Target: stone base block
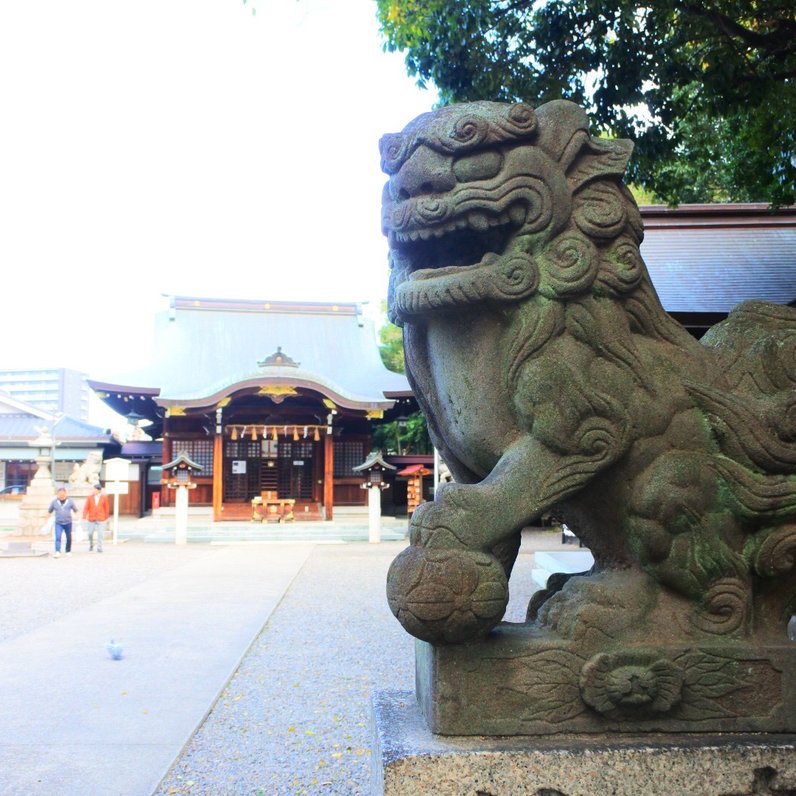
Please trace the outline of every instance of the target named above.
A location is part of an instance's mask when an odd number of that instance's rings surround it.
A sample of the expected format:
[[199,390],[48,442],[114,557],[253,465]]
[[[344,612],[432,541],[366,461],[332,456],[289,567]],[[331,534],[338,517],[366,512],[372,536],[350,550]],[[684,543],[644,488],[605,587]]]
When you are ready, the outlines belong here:
[[421,715],[413,691],[382,691],[373,696],[374,747],[372,793],[378,796],[417,796],[422,793],[437,796],[662,796],[796,796],[796,735],[759,734],[745,735],[698,734],[578,735],[535,737],[443,737],[430,733]]
[[713,644],[624,646],[588,651],[583,644],[536,633],[523,626],[503,624],[478,643],[436,646],[416,641],[416,679],[418,700],[430,729],[438,734],[500,736],[575,733],[796,733],[796,645],[786,640],[763,647],[728,639]]

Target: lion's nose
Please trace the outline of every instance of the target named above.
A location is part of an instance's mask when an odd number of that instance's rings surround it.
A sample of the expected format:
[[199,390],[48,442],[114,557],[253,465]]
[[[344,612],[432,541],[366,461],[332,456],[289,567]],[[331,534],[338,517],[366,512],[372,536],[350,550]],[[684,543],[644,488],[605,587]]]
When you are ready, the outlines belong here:
[[452,169],[452,158],[441,154],[425,146],[419,146],[403,165],[398,173],[392,177],[391,182],[392,194],[395,199],[404,200],[423,195],[438,193],[443,193],[453,188],[456,182]]

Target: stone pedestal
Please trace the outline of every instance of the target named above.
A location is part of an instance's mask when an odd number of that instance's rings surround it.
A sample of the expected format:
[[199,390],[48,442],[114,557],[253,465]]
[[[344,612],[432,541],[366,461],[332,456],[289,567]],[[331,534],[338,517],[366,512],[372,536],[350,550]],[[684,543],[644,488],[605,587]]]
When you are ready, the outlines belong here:
[[796,645],[787,639],[759,647],[726,639],[687,646],[662,643],[623,647],[614,652],[587,653],[582,643],[561,640],[520,625],[503,624],[479,643],[435,646],[416,640],[416,680],[419,705],[431,731],[445,735],[557,735],[564,733],[786,733],[796,733]]
[[781,796],[796,794],[796,735],[758,734],[743,735],[646,733],[642,735],[566,735],[542,737],[444,737],[431,734],[419,711],[414,693],[406,691],[384,691],[376,694],[373,701],[373,746],[372,793],[378,796],[416,796],[423,793],[444,796],[658,796],[669,793],[681,796]]

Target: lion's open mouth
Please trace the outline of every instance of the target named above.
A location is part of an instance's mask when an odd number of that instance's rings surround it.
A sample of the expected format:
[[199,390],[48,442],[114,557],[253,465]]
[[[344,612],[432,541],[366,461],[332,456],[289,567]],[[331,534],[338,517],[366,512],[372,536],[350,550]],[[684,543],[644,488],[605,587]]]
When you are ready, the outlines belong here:
[[513,205],[510,209],[498,215],[493,215],[482,212],[473,212],[459,219],[455,224],[394,232],[390,236],[390,247],[398,254],[410,279],[422,279],[440,276],[440,269],[458,269],[478,265],[489,255],[500,255],[505,252],[516,229],[521,226],[525,218],[525,208],[521,205]]

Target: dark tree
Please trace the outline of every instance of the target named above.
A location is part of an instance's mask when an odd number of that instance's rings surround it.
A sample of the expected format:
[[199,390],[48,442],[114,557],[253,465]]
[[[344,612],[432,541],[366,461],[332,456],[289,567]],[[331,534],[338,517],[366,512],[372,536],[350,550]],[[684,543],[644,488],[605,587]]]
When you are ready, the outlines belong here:
[[422,83],[435,83],[443,102],[478,100],[525,100],[537,105],[555,98],[568,98],[588,108],[596,129],[607,135],[631,138],[637,143],[629,179],[671,203],[702,201],[767,201],[776,205],[796,202],[796,3],[792,0],[651,0],[646,4],[612,0],[376,0],[387,48],[405,52],[408,71]]

